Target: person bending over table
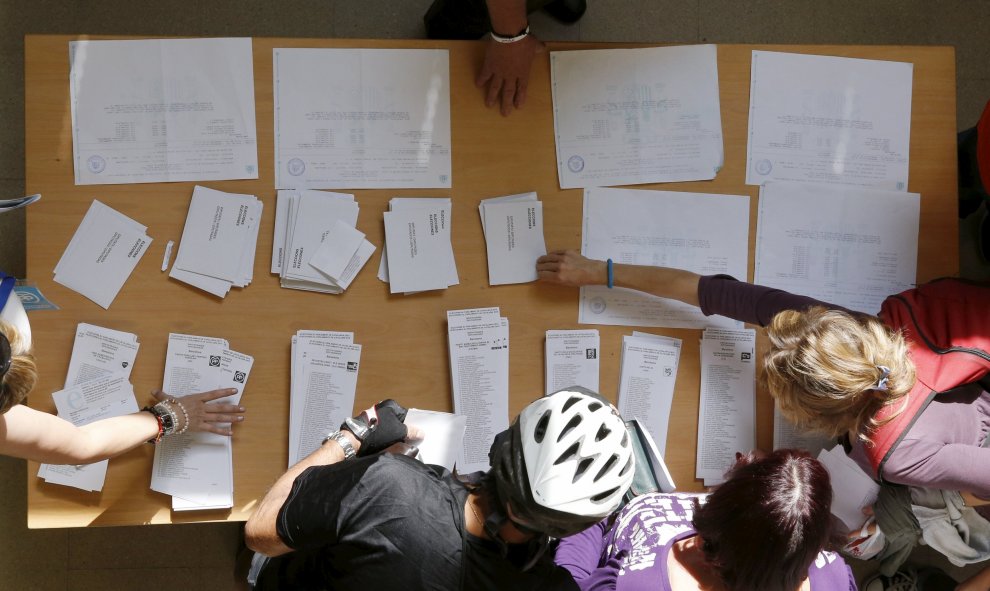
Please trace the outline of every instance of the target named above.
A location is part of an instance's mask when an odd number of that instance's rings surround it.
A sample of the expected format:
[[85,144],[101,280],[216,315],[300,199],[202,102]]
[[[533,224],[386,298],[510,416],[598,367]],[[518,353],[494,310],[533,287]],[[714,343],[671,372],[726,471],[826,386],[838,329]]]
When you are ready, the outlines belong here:
[[538,258],[536,268],[540,280],[567,286],[615,285],[681,301],[698,307],[707,315],[716,314],[765,327],[771,346],[762,361],[762,377],[785,416],[797,424],[848,440],[850,456],[869,474],[893,483],[974,493],[981,497],[990,496],[990,449],[982,447],[990,430],[990,397],[985,386],[990,365],[990,288],[952,280],[938,281],[886,298],[879,317],[854,312],[814,299],[739,281],[726,275],[706,276],[671,268],[619,264],[589,259],[572,250],[559,250]]
[[12,292],[0,311],[0,454],[53,464],[88,464],[121,454],[146,442],[156,442],[166,436],[187,431],[206,431],[230,436],[230,429],[216,424],[242,422],[245,409],[236,405],[209,402],[236,393],[236,389],[222,389],[180,397],[172,397],[159,390],[151,393],[158,403],[136,413],[101,420],[79,427],[59,417],[32,409],[22,404],[37,383],[38,375],[31,345],[31,334],[26,315],[16,294]]
[[247,546],[257,552],[247,581],[257,589],[324,589],[369,591],[436,589],[495,590],[575,589],[568,573],[554,566],[547,548],[551,537],[567,536],[591,526],[615,510],[631,482],[635,468],[631,447],[622,419],[608,401],[586,390],[573,387],[530,402],[505,432],[496,436],[490,452],[491,471],[460,476],[402,455],[379,452],[410,437],[404,422],[406,411],[393,400],[383,401],[329,435],[322,446],[279,478],[245,525]]
[[569,571],[582,591],[675,591],[703,589],[709,591],[759,590],[764,591],[856,591],[856,585],[850,568],[839,555],[823,549],[831,542],[830,509],[832,493],[827,469],[805,452],[795,450],[778,450],[766,456],[737,454],[737,463],[728,473],[726,482],[709,494],[652,493],[638,496],[614,516],[578,534],[561,540],[554,561]]

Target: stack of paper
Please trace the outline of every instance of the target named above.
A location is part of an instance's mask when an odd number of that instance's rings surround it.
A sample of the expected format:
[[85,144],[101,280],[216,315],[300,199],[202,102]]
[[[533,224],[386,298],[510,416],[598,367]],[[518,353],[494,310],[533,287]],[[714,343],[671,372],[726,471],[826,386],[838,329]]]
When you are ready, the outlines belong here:
[[[80,426],[102,419],[138,412],[138,408],[129,379],[139,347],[137,335],[82,323],[77,327],[75,340],[64,389],[52,394],[59,417]],[[41,464],[38,475],[50,483],[64,485],[91,491],[102,490],[109,460],[79,466]]]
[[407,425],[418,427],[425,435],[424,439],[416,444],[419,449],[418,458],[424,463],[442,466],[448,470],[453,471],[460,451],[462,447],[466,428],[466,417],[449,413],[409,408],[405,421]]
[[232,287],[246,287],[253,278],[253,268],[263,203],[252,195],[226,193],[199,186],[195,186],[176,259],[169,276],[219,297],[225,297]]
[[920,194],[898,191],[774,181],[764,184],[760,190],[760,197],[754,279],[755,283],[807,296],[868,314],[876,314],[886,296],[911,288],[915,284],[920,208]]
[[41,199],[41,194],[35,194],[30,196],[8,199],[0,199],[0,213],[2,213],[23,207],[25,207]]
[[558,173],[561,188],[570,188],[713,179],[723,163],[723,153],[716,48],[713,44],[671,47],[551,52],[551,70]]
[[451,241],[451,202],[449,198],[392,198],[389,203],[389,211],[384,213],[386,245],[392,244],[392,251],[387,251],[384,247],[378,276],[380,280],[390,283],[390,293],[412,293],[446,288],[459,282]]
[[328,434],[338,429],[345,419],[352,416],[358,376],[362,346],[353,343],[353,332],[302,330],[292,337],[291,356],[289,438],[289,466],[293,465],[317,449]]
[[822,450],[817,458],[829,472],[833,494],[831,513],[840,519],[850,531],[858,530],[867,518],[863,512],[863,508],[872,506],[876,501],[881,487],[855,463],[856,462],[847,456],[841,446],[836,446],[830,450]]
[[272,273],[280,274],[282,287],[326,293],[340,294],[347,288],[375,250],[375,246],[365,239],[365,235],[356,229],[359,207],[352,194],[307,190],[284,190],[278,192],[272,259]]
[[152,241],[146,233],[146,227],[98,201],[94,200],[54,270],[54,280],[90,299],[105,309],[109,307]]
[[751,329],[734,330],[708,329],[703,332],[701,344],[701,384],[696,465],[696,478],[703,478],[706,486],[712,486],[723,482],[725,473],[734,463],[736,452],[746,453],[755,448],[755,331]]
[[750,103],[746,182],[757,185],[772,180],[785,180],[872,187],[902,191],[907,188],[910,140],[913,64],[907,63],[762,51],[752,51]]
[[[181,435],[174,435],[164,438],[156,447],[150,489],[172,495],[172,509],[176,511],[231,508],[233,504],[233,474],[231,437],[207,432],[188,432]],[[223,339],[171,333],[169,337],[163,385],[163,390],[174,397],[223,388],[237,388],[235,395],[219,399],[214,402],[238,404],[245,388],[253,363],[252,357],[229,349],[227,341]]]
[[490,285],[532,282],[537,279],[535,264],[537,258],[547,253],[544,239],[542,205],[535,192],[481,200],[479,211],[486,243]]
[[624,336],[620,360],[620,377],[618,407],[620,413],[625,419],[637,419],[650,434],[658,448],[660,455],[665,455],[669,418],[677,374],[682,341],[679,339],[635,331],[632,336]]
[[545,393],[549,394],[573,386],[580,386],[599,393],[599,362],[600,338],[598,330],[547,330],[546,334],[545,351]]
[[501,317],[499,307],[478,309],[452,310],[447,312],[449,354],[453,393],[454,413],[466,417],[466,433],[457,464],[459,472],[487,471],[490,467],[488,453],[495,435],[508,428],[509,356],[509,324],[506,318]]
[[[742,279],[747,276],[749,197],[744,196],[622,189],[595,188],[585,190],[583,221],[582,254],[590,258],[628,264],[663,266],[687,270],[704,275],[725,273]],[[743,323],[719,316],[704,316],[698,308],[681,302],[623,288],[608,289],[604,286],[585,286],[580,289],[579,323],[686,328],[720,327],[741,328]]]

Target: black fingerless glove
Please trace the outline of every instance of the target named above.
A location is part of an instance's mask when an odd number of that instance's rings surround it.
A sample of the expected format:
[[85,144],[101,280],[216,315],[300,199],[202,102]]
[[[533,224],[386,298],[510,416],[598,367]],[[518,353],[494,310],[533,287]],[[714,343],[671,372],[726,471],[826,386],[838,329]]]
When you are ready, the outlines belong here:
[[361,443],[357,456],[368,456],[382,451],[395,443],[404,441],[407,435],[407,428],[403,423],[408,411],[392,399],[388,399],[380,402],[373,407],[374,417],[368,417],[368,411],[364,411],[356,417],[344,421],[340,428],[352,432]]

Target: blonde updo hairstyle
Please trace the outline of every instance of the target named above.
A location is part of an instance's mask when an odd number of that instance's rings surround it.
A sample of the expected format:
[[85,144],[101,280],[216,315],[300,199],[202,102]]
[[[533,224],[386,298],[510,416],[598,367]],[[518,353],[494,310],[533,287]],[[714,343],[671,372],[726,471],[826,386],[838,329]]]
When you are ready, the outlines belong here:
[[11,366],[0,382],[0,414],[4,413],[14,406],[23,402],[36,385],[38,378],[37,366],[28,341],[12,324],[0,320],[0,331],[9,341],[12,355]]
[[[857,434],[860,440],[869,443],[870,432],[881,424],[875,417],[883,406],[896,405],[891,417],[899,411],[904,397],[915,384],[915,367],[909,356],[908,347],[902,334],[887,327],[878,318],[815,306],[803,311],[783,311],[774,316],[767,329],[771,347],[764,360],[763,380],[772,396],[778,401],[782,414],[797,425],[822,432],[831,437],[842,436],[849,432]],[[880,365],[890,369],[885,389],[876,387],[883,376]]]

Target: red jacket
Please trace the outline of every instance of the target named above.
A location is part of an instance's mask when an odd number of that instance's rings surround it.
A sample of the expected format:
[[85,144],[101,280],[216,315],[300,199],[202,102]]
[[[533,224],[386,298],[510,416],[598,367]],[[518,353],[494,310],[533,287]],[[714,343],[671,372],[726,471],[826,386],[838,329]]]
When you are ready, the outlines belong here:
[[878,478],[882,479],[884,464],[918,417],[937,394],[978,380],[990,372],[990,287],[955,279],[941,279],[889,297],[883,302],[879,316],[886,325],[903,330],[917,373],[917,382],[905,399],[905,406],[884,407],[876,417],[881,420],[903,408],[890,422],[884,424],[871,435],[873,445],[865,446],[865,450]]

